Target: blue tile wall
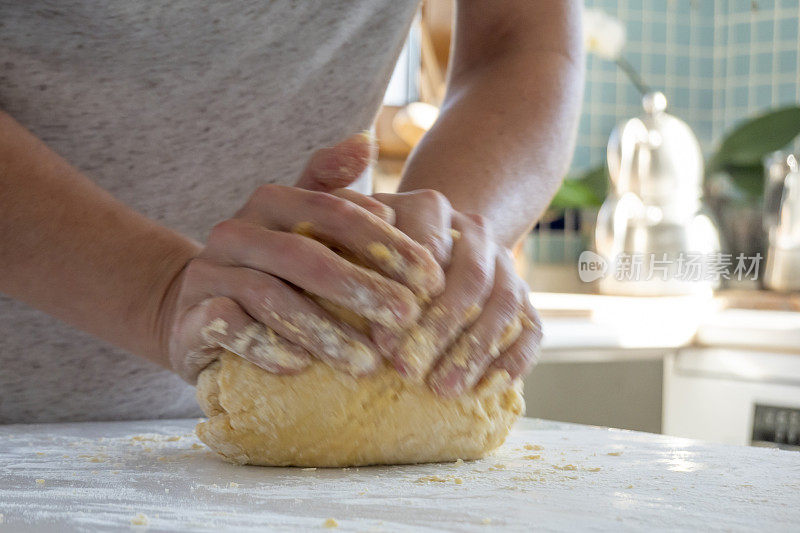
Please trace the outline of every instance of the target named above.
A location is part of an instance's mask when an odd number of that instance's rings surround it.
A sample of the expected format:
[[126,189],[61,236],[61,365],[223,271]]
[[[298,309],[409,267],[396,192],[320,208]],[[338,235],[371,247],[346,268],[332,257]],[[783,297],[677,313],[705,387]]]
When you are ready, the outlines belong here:
[[[697,135],[705,152],[709,152],[724,133],[743,118],[770,108],[800,101],[800,1],[790,0],[585,0],[586,6],[599,8],[620,19],[626,26],[628,41],[623,54],[650,86],[664,91],[670,103],[670,112],[685,120]],[[625,76],[613,63],[591,55],[587,59],[587,79],[573,168],[579,170],[603,163],[608,136],[616,123],[640,113],[639,95]]]

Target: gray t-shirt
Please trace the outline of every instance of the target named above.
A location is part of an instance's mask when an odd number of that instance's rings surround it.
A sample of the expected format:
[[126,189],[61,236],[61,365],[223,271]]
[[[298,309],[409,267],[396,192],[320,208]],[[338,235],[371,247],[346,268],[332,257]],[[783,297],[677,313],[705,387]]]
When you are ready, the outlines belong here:
[[[258,185],[271,182],[292,184],[312,152],[371,126],[419,0],[241,0],[225,2],[181,0],[0,0],[0,106],[75,166],[127,204],[164,225],[202,241],[213,224],[234,214]],[[199,415],[192,388],[162,368],[106,344],[7,297],[0,296],[0,423],[181,417]]]

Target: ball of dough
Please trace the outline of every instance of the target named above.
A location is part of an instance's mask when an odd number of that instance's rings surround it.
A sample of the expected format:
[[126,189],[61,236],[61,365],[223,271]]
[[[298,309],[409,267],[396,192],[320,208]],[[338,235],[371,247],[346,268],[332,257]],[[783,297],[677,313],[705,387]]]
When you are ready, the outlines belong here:
[[200,374],[197,391],[198,401],[209,419],[196,427],[201,440],[229,461],[242,464],[278,466],[337,467],[382,464],[402,464],[476,459],[483,457],[503,443],[513,424],[524,411],[520,380],[512,381],[501,374],[455,399],[442,399],[433,394],[425,384],[406,382],[388,364],[369,376],[356,378],[334,370],[317,361],[301,373],[290,376],[273,375],[231,353],[226,354]]

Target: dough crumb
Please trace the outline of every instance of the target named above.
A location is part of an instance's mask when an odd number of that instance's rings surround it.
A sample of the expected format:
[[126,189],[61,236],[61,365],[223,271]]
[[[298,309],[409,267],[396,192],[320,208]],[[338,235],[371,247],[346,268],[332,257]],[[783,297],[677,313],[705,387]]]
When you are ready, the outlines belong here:
[[146,526],[149,524],[149,520],[147,516],[143,513],[139,513],[130,519],[131,525],[140,526]]
[[323,526],[323,527],[328,528],[337,528],[339,525],[337,521],[333,518],[329,518],[324,521]]
[[577,469],[576,465],[571,464],[567,464],[562,466],[554,465],[553,465],[555,469],[566,471],[576,471]]
[[633,489],[635,487],[631,484],[630,484],[625,488],[629,489]]
[[36,452],[36,455],[43,456],[47,454],[44,452]]
[[45,480],[43,479],[37,479],[35,480],[36,484],[40,485],[44,485],[45,484]]
[[430,476],[425,476],[419,477],[415,482],[422,483],[435,482],[439,482],[443,483],[447,481],[447,478],[441,477],[437,475],[428,475]]
[[523,447],[527,450],[540,451],[544,449],[542,446],[538,445],[527,444]]
[[482,520],[482,524],[487,525],[491,524],[491,522],[492,522],[490,518],[483,518]]
[[172,436],[168,438],[165,440],[172,442],[178,441],[182,438],[179,436]]
[[399,254],[395,251],[390,250],[386,245],[378,242],[370,242],[367,246],[367,251],[372,257],[385,263],[392,267],[397,268],[399,265]]
[[302,468],[302,471],[314,471],[318,468],[314,467],[308,467],[306,468]]
[[606,454],[609,456],[621,456],[622,454],[622,452],[610,452]]
[[533,455],[527,455],[523,457],[524,459],[533,460],[539,460],[541,459],[541,455],[537,454]]
[[592,467],[584,469],[589,472],[597,472],[601,471],[601,468],[599,467]]
[[309,221],[300,221],[292,228],[292,232],[306,237],[313,238],[313,223]]
[[196,443],[193,443],[191,447],[191,449],[198,450],[204,448],[204,446],[200,444]]
[[232,481],[228,483],[228,488],[238,488],[239,486],[239,484],[235,482]]
[[463,478],[457,477],[450,475],[444,477],[436,475],[429,475],[420,477],[415,481],[418,483],[445,483],[451,481],[455,484],[463,484]]

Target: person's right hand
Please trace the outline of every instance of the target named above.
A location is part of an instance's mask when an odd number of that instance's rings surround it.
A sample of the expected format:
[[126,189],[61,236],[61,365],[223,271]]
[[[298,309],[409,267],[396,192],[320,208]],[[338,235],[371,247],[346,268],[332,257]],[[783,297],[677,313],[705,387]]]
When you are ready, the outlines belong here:
[[[398,329],[415,322],[420,312],[416,299],[438,294],[444,287],[444,274],[431,253],[392,226],[393,210],[357,194],[350,200],[322,192],[278,185],[260,186],[236,216],[215,226],[204,249],[191,260],[171,284],[161,313],[162,342],[172,369],[190,383],[224,348],[273,373],[296,373],[307,366],[313,356],[340,370],[356,375],[370,373],[382,359],[372,340],[331,315],[305,293],[309,293],[357,313],[372,322]],[[369,139],[359,134],[332,148],[321,150],[312,159],[298,182],[307,187],[317,181],[333,180],[331,189],[347,184],[359,175],[368,162]],[[337,254],[332,248],[368,267],[359,266]]]

